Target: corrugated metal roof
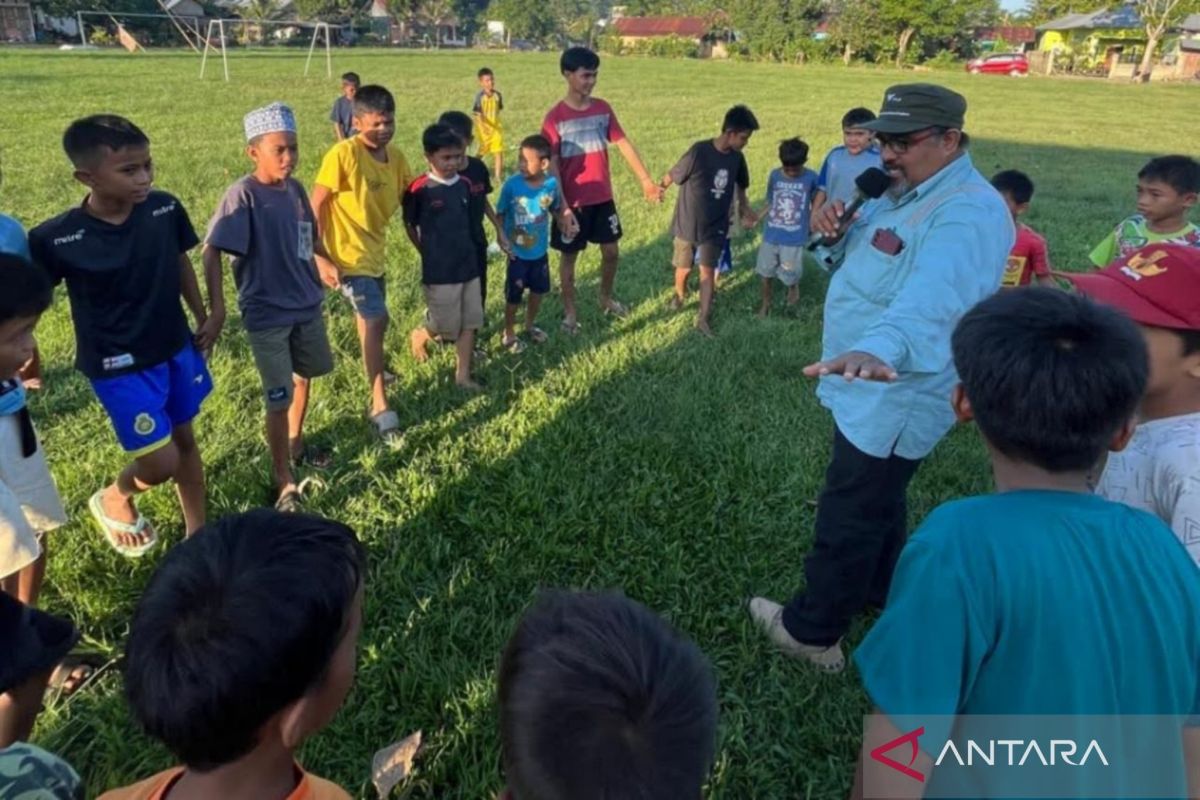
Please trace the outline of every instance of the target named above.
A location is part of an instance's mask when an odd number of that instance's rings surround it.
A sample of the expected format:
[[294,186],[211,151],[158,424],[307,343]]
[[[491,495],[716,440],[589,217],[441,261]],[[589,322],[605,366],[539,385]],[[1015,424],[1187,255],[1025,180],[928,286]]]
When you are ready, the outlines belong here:
[[662,17],[623,17],[613,22],[613,28],[618,35],[632,37],[648,37],[673,35],[693,38],[705,36],[709,31],[709,25],[702,17]]

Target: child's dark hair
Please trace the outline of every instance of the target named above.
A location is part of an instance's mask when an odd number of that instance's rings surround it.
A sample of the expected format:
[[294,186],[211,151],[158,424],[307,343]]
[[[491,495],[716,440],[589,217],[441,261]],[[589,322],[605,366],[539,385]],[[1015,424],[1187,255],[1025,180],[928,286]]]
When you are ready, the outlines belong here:
[[358,116],[370,113],[385,114],[395,112],[395,103],[394,98],[390,91],[380,85],[372,84],[358,88],[353,101],[353,115]]
[[1137,176],[1140,179],[1159,181],[1168,185],[1181,194],[1200,193],[1200,164],[1193,158],[1183,155],[1168,155],[1151,159],[1139,172]]
[[788,167],[801,167],[807,163],[809,148],[808,144],[798,137],[794,137],[780,141],[778,155],[781,165]]
[[150,145],[148,137],[132,122],[120,116],[108,114],[101,114],[75,120],[65,131],[62,142],[64,151],[74,165],[81,167],[95,162],[105,149],[115,152],[130,147],[145,147]]
[[846,112],[842,119],[842,129],[860,128],[865,124],[876,120],[876,114],[869,109],[862,107],[857,107]]
[[456,131],[448,125],[442,124],[434,124],[425,129],[422,136],[422,141],[425,154],[431,155],[443,149],[464,148],[464,141]]
[[1114,435],[1133,417],[1148,380],[1148,356],[1144,340],[1135,324],[1120,312],[1076,294],[1041,287],[998,293],[978,304],[962,318],[951,337],[954,362],[979,428],[990,444],[1006,456],[1054,472],[1082,471],[1093,467],[1106,452]]
[[341,82],[350,84],[356,87],[360,86],[360,78],[358,74],[354,72],[346,72],[341,77]]
[[499,670],[498,688],[503,761],[508,784],[515,800],[599,800],[603,798],[641,798],[648,800],[697,796],[713,760],[717,714],[715,681],[709,662],[700,650],[647,608],[616,593],[544,591],[523,617],[504,651]]
[[320,684],[347,629],[349,614],[365,573],[365,554],[353,531],[344,524],[315,516],[259,509],[223,517],[175,546],[165,556],[138,603],[131,626],[124,671],[126,696],[134,715],[148,734],[160,740],[189,768],[206,771],[237,760],[255,749],[262,726],[273,716]]
[[40,315],[50,306],[52,299],[52,282],[44,270],[34,265],[24,258],[15,254],[0,252],[0,284],[5,288],[0,294],[0,324],[14,319],[32,317]]
[[1183,345],[1183,355],[1187,356],[1200,351],[1200,330],[1194,330],[1172,329],[1182,339]]
[[493,70],[487,67],[483,67],[478,70],[477,78],[481,79],[489,76],[494,77],[494,73]]
[[594,70],[598,69],[600,65],[600,56],[588,48],[576,46],[565,49],[560,58],[560,71],[564,73],[573,72],[581,69]]
[[736,105],[727,111],[723,120],[722,132],[752,132],[759,130],[759,123],[752,111],[746,105]]
[[542,134],[534,134],[524,138],[520,144],[521,149],[531,149],[536,151],[541,158],[550,160],[552,151],[550,143]]
[[473,138],[473,122],[470,116],[463,112],[455,110],[450,110],[441,114],[436,123],[451,128],[460,138],[465,143]]
[[1005,170],[996,174],[991,181],[994,188],[1001,193],[1006,194],[1015,202],[1021,206],[1030,202],[1034,193],[1034,185],[1031,179],[1023,172],[1016,170]]

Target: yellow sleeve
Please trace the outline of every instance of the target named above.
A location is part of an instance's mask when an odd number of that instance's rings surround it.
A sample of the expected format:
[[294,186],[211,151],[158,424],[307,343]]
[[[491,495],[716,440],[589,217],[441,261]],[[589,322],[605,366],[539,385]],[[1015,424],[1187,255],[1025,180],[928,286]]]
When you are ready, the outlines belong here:
[[1095,266],[1103,268],[1109,264],[1115,259],[1117,252],[1116,231],[1114,230],[1093,249],[1090,255],[1090,259]]
[[401,199],[405,195],[409,186],[414,180],[410,167],[404,155],[399,150],[395,150],[397,176],[400,188],[400,195]]
[[342,160],[342,154],[345,148],[335,145],[324,156],[315,180],[316,185],[325,187],[333,192],[345,191],[347,187],[345,179],[346,171],[343,167]]

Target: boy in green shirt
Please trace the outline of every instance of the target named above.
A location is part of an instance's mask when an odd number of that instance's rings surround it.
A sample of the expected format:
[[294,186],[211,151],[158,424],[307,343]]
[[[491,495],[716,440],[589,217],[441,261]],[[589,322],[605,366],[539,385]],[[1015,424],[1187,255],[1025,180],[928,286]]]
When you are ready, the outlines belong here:
[[1137,213],[1122,221],[1090,254],[1090,259],[1096,267],[1104,267],[1149,244],[1162,243],[1200,247],[1200,228],[1188,221],[1187,217],[1200,192],[1200,162],[1184,155],[1169,155],[1152,159],[1138,174],[1137,191]]

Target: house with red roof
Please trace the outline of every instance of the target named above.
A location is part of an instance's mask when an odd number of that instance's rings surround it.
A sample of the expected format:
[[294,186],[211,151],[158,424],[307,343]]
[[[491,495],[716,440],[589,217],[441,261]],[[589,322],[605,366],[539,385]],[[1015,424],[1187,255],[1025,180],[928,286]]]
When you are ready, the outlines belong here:
[[618,16],[612,20],[610,29],[619,39],[623,48],[634,50],[655,39],[673,37],[690,40],[696,43],[700,57],[727,57],[725,42],[727,38],[708,18],[693,16]]

